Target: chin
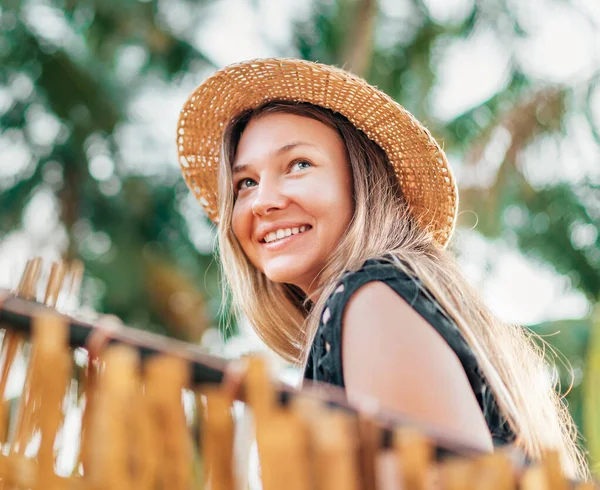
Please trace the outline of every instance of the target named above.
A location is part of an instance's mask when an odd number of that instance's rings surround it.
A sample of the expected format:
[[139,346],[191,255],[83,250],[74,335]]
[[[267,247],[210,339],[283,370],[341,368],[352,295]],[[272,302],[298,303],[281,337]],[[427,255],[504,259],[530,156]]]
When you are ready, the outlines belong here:
[[301,278],[310,277],[310,271],[313,269],[307,261],[299,260],[295,257],[276,257],[264,264],[263,270],[266,277],[273,282],[278,283],[285,283],[297,285],[304,282]]

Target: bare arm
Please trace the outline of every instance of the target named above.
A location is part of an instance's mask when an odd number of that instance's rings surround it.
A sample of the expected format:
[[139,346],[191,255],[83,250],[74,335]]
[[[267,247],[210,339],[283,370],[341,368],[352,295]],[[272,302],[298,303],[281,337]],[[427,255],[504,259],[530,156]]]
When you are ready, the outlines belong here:
[[366,396],[378,400],[382,408],[397,411],[418,421],[424,422],[458,436],[461,442],[487,452],[493,449],[491,435],[462,365],[453,350],[435,329],[387,285],[381,282],[370,282],[363,286],[351,297],[343,315],[342,362],[347,395],[351,399]]

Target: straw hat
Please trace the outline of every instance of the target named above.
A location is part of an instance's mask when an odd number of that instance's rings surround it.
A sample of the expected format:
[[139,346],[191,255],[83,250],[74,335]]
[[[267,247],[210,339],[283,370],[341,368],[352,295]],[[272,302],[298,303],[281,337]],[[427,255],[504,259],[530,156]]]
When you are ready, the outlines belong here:
[[407,202],[421,226],[428,229],[442,246],[446,245],[454,229],[458,204],[458,194],[454,178],[443,151],[428,131],[407,111],[388,96],[359,77],[335,67],[297,59],[258,59],[231,65],[214,73],[195,90],[184,105],[179,118],[177,143],[180,164],[187,184],[212,221],[218,222],[217,178],[221,155],[222,134],[229,121],[241,111],[257,107],[271,99],[307,102],[339,112],[385,151],[395,171]]

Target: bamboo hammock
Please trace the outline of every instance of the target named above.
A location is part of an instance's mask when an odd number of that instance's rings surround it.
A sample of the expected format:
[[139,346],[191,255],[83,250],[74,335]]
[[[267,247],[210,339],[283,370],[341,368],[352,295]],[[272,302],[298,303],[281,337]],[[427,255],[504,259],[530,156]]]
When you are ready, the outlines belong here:
[[[0,359],[0,490],[19,489],[143,490],[246,489],[249,483],[236,472],[236,423],[233,394],[222,386],[228,361],[204,354],[192,345],[122,326],[108,328],[100,323],[86,323],[54,309],[68,279],[74,294],[83,272],[81,266],[53,265],[41,301],[36,301],[42,266],[41,259],[29,261],[16,292],[0,291],[0,329],[4,330]],[[264,361],[251,356],[242,375],[242,390],[237,398],[251,410],[260,466],[260,480],[263,490],[380,490],[403,489],[557,490],[597,488],[590,484],[565,480],[556,453],[548,451],[544,460],[531,465],[515,450],[484,454],[454,442],[451,436],[391,413],[366,413],[347,403],[342,393],[312,385],[297,391],[269,379]],[[80,408],[81,429],[78,436],[76,463],[67,475],[59,471],[58,458],[67,448],[66,416],[75,406]],[[7,386],[19,358],[27,358],[25,381],[17,400],[7,400]],[[85,364],[74,360],[83,348],[88,355]],[[185,406],[186,393],[193,402],[189,408]]]

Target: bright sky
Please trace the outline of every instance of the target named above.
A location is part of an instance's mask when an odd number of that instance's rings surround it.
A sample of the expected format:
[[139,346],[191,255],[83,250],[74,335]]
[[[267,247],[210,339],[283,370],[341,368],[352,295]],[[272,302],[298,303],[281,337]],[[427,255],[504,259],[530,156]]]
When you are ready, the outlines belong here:
[[[600,2],[593,0],[574,1],[586,14],[577,14],[562,2],[547,0],[530,0],[525,3],[513,0],[514,11],[533,35],[520,41],[518,46],[509,46],[493,32],[479,30],[469,39],[450,42],[440,47],[443,61],[436,66],[439,82],[430,102],[433,114],[444,121],[485,100],[506,84],[509,63],[517,62],[532,76],[546,81],[574,84],[585,79],[600,66],[600,35]],[[549,319],[579,317],[586,314],[588,306],[581,293],[570,290],[566,279],[559,277],[546,267],[526,259],[505,244],[490,243],[471,231],[460,235],[461,263],[466,273],[479,288],[493,309],[507,321],[529,324]],[[279,0],[220,0],[202,12],[202,21],[193,42],[207,52],[218,67],[244,59],[269,56],[295,56],[290,48],[291,22],[306,15],[311,1]],[[174,136],[179,111],[188,94],[209,74],[198,70],[185,76],[179,83],[167,86],[155,80],[142,87],[130,110],[134,123],[123,126],[118,136],[127,165],[133,173],[171,175],[177,166]],[[541,183],[558,179],[578,180],[584,175],[598,175],[600,171],[598,148],[582,128],[581,121],[569,121],[571,138],[564,149],[532,148],[526,157],[534,179]],[[51,215],[54,204],[52,197],[41,195],[31,204],[23,230],[0,242],[0,287],[15,282],[19,267],[29,253],[45,247],[48,256],[65,242],[60,229],[50,241],[47,236],[57,226]],[[442,23],[459,22],[468,13],[473,0],[425,0],[433,18]],[[32,160],[17,140],[4,141],[0,180],[12,178]],[[115,164],[101,152],[102,142],[98,142],[98,153],[92,161],[89,171],[107,187],[117,190],[112,179]],[[61,39],[61,21],[48,22],[49,11],[40,18],[33,9],[29,18],[48,38]],[[404,0],[380,0],[382,12],[394,18],[410,17],[412,1]],[[206,249],[212,240],[195,209],[187,203],[182,210],[196,223],[195,240],[199,248]],[[128,77],[128,69],[133,73],[145,56],[144,50],[133,47],[122,52],[123,76]],[[40,112],[37,116],[39,138],[60,135],[60,124]],[[173,0],[165,12],[166,21],[180,28],[190,20],[181,15],[181,3]],[[565,168],[566,157],[577,151],[581,157]],[[0,90],[0,108],[12,96]],[[502,150],[502,142],[496,138],[493,155]],[[451,163],[459,170],[462,164],[450,155]],[[542,154],[547,165],[539,172]],[[511,48],[516,48],[517,56],[511,61]],[[600,108],[600,97],[596,97],[596,107]],[[491,1],[489,15],[494,15]],[[258,12],[251,6],[258,4]],[[33,246],[26,241],[33,238]]]

